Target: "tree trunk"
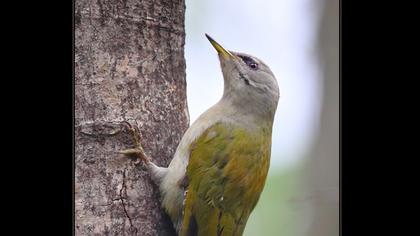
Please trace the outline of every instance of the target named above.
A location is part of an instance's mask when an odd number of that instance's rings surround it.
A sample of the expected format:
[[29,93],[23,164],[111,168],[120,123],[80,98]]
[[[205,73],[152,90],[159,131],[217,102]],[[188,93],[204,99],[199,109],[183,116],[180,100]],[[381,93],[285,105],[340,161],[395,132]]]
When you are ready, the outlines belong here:
[[184,48],[185,38],[184,22],[185,4],[183,0],[164,0],[146,1],[130,0],[126,1],[114,0],[76,0],[75,5],[75,231],[76,235],[174,235],[172,223],[160,207],[158,188],[151,181],[148,173],[141,163],[135,160],[118,155],[116,151],[134,147],[132,135],[124,121],[138,126],[142,137],[141,144],[147,154],[158,164],[164,166],[168,165],[182,136],[189,124],[188,110],[186,100],[186,90]]

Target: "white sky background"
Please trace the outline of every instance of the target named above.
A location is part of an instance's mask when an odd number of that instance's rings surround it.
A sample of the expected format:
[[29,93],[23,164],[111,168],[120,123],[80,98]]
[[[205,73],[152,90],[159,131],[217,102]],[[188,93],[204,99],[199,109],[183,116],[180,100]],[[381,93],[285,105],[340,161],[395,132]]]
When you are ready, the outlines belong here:
[[271,170],[289,166],[302,159],[308,150],[314,137],[318,122],[321,98],[321,92],[320,79],[315,59],[314,41],[317,29],[317,9],[313,7],[314,3],[310,0],[272,0],[264,1],[248,0],[236,1],[222,0],[202,1],[186,0],[186,38],[185,53],[187,68],[187,96],[190,115],[190,123],[196,120],[198,116],[220,99],[223,92],[223,81],[220,66],[216,52],[203,33],[207,33],[228,50],[248,53],[262,59],[271,69],[277,78],[280,89],[280,98],[274,122],[272,146]]

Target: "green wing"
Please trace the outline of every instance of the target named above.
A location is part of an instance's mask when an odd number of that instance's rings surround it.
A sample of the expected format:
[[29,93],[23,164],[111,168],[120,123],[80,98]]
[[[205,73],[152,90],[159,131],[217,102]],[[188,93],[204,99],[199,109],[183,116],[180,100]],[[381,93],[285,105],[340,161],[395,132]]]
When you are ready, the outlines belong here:
[[257,202],[264,185],[268,169],[271,143],[271,129],[263,129],[251,132],[225,123],[217,123],[205,131],[191,146],[191,152],[186,174],[189,182],[185,199],[184,212],[180,232],[180,236],[205,235],[242,235],[245,225],[250,214]]

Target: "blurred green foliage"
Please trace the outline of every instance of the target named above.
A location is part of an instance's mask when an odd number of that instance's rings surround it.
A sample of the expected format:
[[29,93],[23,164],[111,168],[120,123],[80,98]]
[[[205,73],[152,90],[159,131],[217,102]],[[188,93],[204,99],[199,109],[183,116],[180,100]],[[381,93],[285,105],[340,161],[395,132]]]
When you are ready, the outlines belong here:
[[299,178],[302,177],[299,166],[296,166],[281,170],[276,170],[268,176],[264,190],[256,207],[250,217],[244,232],[244,236],[253,236],[257,235],[272,236],[293,236],[297,234],[296,230],[297,218],[297,210],[296,201],[299,197],[300,189]]

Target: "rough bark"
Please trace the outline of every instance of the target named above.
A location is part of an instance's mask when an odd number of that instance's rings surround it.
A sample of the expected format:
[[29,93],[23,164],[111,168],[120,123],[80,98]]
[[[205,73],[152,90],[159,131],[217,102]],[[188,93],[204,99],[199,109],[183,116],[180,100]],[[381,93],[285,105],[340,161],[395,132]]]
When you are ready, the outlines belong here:
[[164,166],[168,165],[189,122],[186,93],[184,46],[185,39],[184,22],[185,4],[183,0],[149,0],[145,1],[133,0],[75,0],[75,231],[76,235],[174,235],[172,225],[160,207],[158,189],[151,181],[149,175],[143,166],[132,159],[119,156],[116,151],[134,147],[132,136],[123,120],[138,125],[142,138],[141,143],[146,153],[158,164]]

